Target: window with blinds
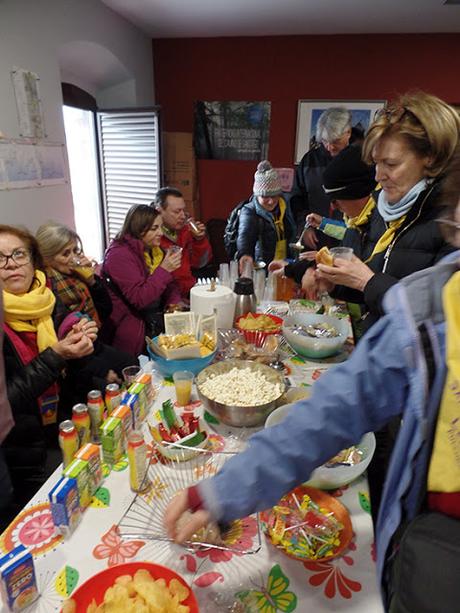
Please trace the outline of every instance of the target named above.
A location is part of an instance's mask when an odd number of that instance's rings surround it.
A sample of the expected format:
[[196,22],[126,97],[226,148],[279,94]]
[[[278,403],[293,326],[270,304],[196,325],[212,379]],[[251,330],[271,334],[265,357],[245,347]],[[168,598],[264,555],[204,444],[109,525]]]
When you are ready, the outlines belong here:
[[105,224],[105,229],[107,244],[115,236],[120,229],[130,207],[135,204],[150,204],[160,186],[160,146],[158,112],[157,108],[147,110],[113,111],[97,111],[97,122]]

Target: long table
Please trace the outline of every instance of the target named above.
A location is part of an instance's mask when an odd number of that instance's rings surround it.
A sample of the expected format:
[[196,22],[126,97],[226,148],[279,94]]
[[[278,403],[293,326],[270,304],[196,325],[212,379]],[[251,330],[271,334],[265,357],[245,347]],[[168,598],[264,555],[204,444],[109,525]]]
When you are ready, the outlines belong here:
[[[302,562],[291,559],[278,550],[263,535],[260,550],[252,555],[238,555],[229,551],[212,550],[192,552],[171,543],[146,538],[122,539],[117,527],[135,495],[130,491],[126,459],[111,469],[107,467],[105,481],[91,502],[74,534],[67,540],[55,535],[47,498],[48,492],[60,476],[59,468],[0,537],[0,549],[5,553],[22,542],[33,552],[41,597],[29,610],[41,613],[59,611],[63,600],[92,575],[112,565],[139,560],[147,560],[168,566],[181,574],[194,590],[202,612],[217,613],[228,611],[272,611],[380,613],[382,608],[375,577],[373,531],[370,513],[368,486],[365,476],[333,493],[348,510],[352,519],[353,537],[349,547],[341,557],[325,562]],[[295,357],[286,361],[292,382],[309,385],[335,362],[343,360],[350,348],[346,346],[344,355],[319,363]],[[244,439],[248,433],[216,423],[211,437],[214,448],[235,450],[235,442]],[[233,532],[235,541],[244,549],[251,549],[257,536],[256,519],[251,517]],[[174,397],[174,387],[166,379],[153,408],[159,407],[163,400]],[[288,592],[296,595],[294,608],[277,607],[280,596]],[[243,606],[242,600],[257,604]],[[159,497],[162,485],[157,483]],[[276,590],[272,583],[277,578]],[[270,603],[274,608],[264,608]]]

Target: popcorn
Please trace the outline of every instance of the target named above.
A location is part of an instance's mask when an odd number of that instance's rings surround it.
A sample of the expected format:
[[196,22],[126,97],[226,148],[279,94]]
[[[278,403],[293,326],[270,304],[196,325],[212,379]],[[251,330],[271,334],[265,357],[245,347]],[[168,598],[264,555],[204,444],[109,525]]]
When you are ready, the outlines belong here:
[[273,383],[267,379],[263,373],[255,371],[249,368],[234,368],[226,373],[210,375],[200,386],[201,392],[210,399],[227,405],[244,406],[256,406],[268,403],[279,398],[283,391],[281,383]]

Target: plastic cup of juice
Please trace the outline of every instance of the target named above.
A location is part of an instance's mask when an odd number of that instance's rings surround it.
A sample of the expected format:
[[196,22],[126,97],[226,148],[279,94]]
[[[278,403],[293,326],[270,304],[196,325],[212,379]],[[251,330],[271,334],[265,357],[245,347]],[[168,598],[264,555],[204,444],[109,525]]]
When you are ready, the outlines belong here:
[[141,371],[141,368],[137,365],[132,365],[134,366],[129,366],[122,369],[122,376],[127,388],[133,383]]
[[190,403],[191,397],[192,388],[193,380],[194,376],[192,372],[188,371],[176,371],[173,375],[173,379],[175,387],[177,403],[181,406],[185,406]]

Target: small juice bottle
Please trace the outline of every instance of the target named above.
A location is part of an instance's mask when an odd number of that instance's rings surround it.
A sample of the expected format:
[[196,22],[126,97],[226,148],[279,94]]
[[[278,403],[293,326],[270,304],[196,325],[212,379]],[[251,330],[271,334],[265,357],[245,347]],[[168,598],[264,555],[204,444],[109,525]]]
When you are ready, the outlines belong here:
[[115,383],[111,383],[106,386],[105,401],[107,412],[107,416],[110,416],[115,409],[120,405],[121,401],[121,393],[119,385]]
[[148,468],[147,449],[143,435],[140,431],[134,430],[129,434],[128,441],[127,452],[129,464],[129,476],[131,489],[135,492],[144,492],[149,488],[150,484],[147,475]]
[[98,443],[100,442],[100,426],[103,424],[104,412],[105,407],[101,392],[98,390],[93,390],[88,393],[87,400],[87,405],[91,423],[91,437],[93,442]]
[[83,402],[75,405],[72,409],[72,421],[76,428],[78,433],[79,441],[79,447],[80,447],[90,442],[91,432],[91,422],[87,406]]
[[76,452],[78,451],[79,445],[79,440],[78,433],[76,428],[71,420],[65,420],[59,424],[59,445],[62,451],[63,463],[64,468],[68,466],[72,461]]

